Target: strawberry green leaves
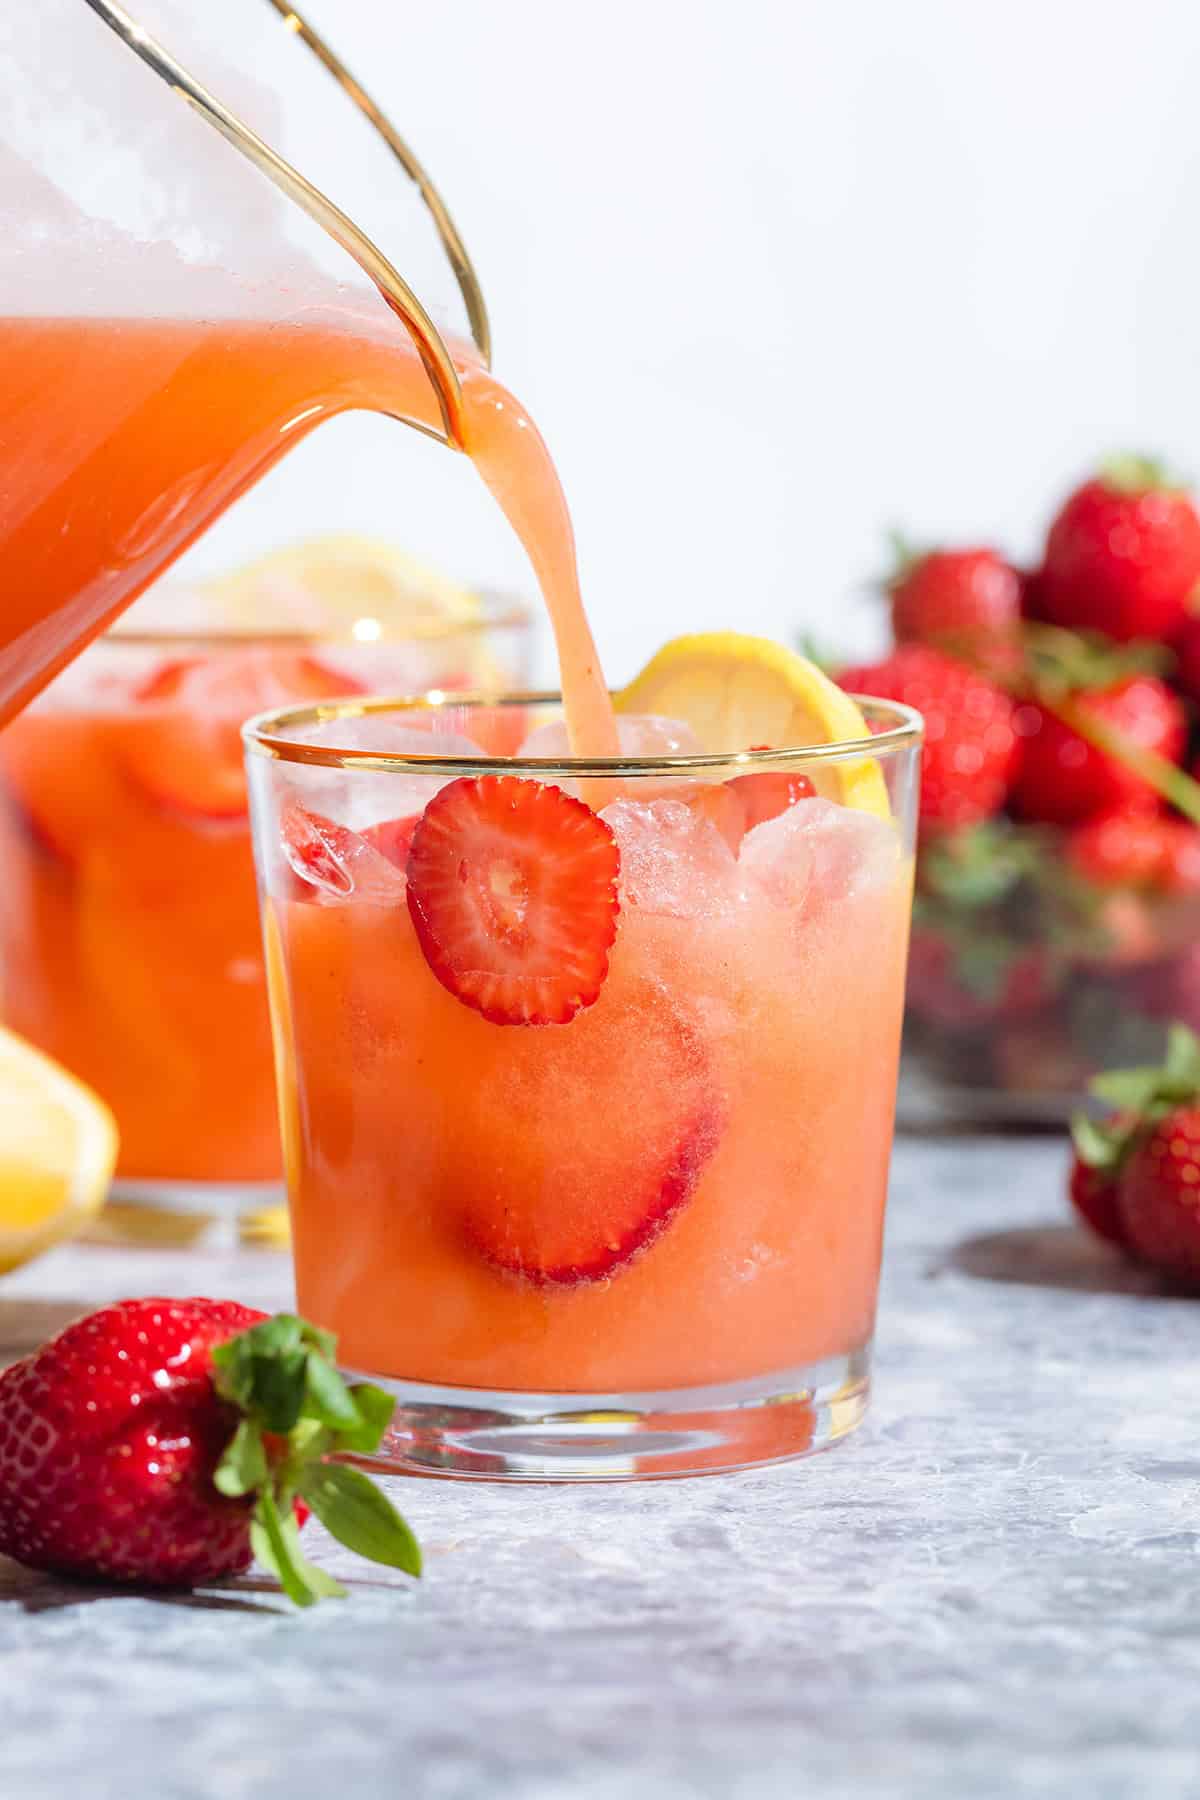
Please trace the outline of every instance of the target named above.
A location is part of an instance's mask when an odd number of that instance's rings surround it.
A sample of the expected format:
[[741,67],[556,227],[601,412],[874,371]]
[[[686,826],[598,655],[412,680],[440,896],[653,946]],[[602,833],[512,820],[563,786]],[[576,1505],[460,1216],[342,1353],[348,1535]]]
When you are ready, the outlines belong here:
[[309,1467],[300,1480],[300,1493],[333,1537],[352,1550],[373,1561],[419,1576],[421,1568],[420,1551],[414,1536],[383,1493],[361,1470],[342,1464],[328,1463]]
[[371,1560],[419,1576],[422,1562],[416,1538],[387,1497],[360,1471],[329,1459],[341,1454],[368,1454],[380,1445],[394,1407],[385,1391],[366,1383],[347,1384],[333,1362],[335,1339],[294,1315],[280,1314],[239,1334],[213,1350],[214,1382],[218,1395],[242,1414],[214,1475],[215,1486],[228,1497],[253,1497],[252,1544],[257,1558],[275,1573],[289,1599],[302,1607],[345,1592],[337,1582],[303,1558],[293,1502],[300,1498],[342,1544]]
[[1114,1111],[1104,1120],[1080,1113],[1072,1122],[1072,1136],[1081,1161],[1091,1168],[1114,1172],[1120,1168],[1151,1128],[1177,1106],[1193,1104],[1200,1096],[1200,1038],[1181,1023],[1171,1025],[1163,1064],[1110,1071],[1095,1078],[1089,1087],[1092,1095]]

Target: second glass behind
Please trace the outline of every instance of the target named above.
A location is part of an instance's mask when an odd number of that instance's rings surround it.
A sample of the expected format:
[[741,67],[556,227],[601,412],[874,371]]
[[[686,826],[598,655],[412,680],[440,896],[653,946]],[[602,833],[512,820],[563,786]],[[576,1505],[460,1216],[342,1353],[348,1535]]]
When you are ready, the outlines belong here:
[[94,645],[0,736],[0,844],[6,873],[0,897],[0,1018],[90,1084],[113,1108],[120,1132],[119,1183],[126,1196],[177,1204],[196,1183],[198,1205],[216,1198],[211,1184],[278,1183],[282,1170],[240,726],[265,705],[360,691],[384,678],[410,687],[463,687],[522,678],[528,649],[529,616],[514,603],[481,602],[477,617],[390,639],[373,618],[365,638],[224,632],[193,636],[116,633]]
[[865,1409],[892,1128],[909,910],[918,723],[908,709],[865,703],[875,737],[859,743],[721,756],[680,754],[689,728],[662,719],[622,720],[629,760],[572,763],[556,703],[518,698],[503,705],[374,703],[290,710],[246,727],[299,1303],[304,1316],[337,1333],[344,1363],[389,1385],[399,1401],[387,1458],[395,1468],[525,1479],[687,1474],[804,1454],[851,1430]]

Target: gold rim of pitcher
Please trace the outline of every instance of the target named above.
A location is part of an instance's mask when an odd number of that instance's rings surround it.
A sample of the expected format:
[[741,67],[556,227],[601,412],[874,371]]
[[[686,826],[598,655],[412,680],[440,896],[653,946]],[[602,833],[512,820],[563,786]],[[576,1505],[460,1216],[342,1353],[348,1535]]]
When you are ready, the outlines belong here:
[[[115,0],[84,0],[94,13],[158,76],[203,119],[347,251],[409,330],[435,392],[445,432],[412,420],[416,428],[456,449],[465,449],[461,385],[448,347],[417,295],[375,243],[346,213],[200,83]],[[491,340],[486,306],[474,267],[442,198],[421,163],[384,114],[316,30],[285,0],[266,0],[288,29],[315,55],[369,121],[418,188],[450,262],[466,308],[472,336],[485,366],[490,364]]]

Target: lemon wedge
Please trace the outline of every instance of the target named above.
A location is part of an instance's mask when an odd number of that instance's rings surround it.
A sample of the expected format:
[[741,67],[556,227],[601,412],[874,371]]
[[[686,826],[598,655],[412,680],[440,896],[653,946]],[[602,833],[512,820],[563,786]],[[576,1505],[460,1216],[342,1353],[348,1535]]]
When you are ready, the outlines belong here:
[[481,595],[384,539],[350,533],[332,533],[299,540],[221,574],[190,582],[168,579],[154,585],[115,627],[116,634],[236,632],[262,638],[299,633],[339,641],[412,646],[427,643],[442,661],[451,656],[464,686],[491,688],[506,685],[506,664],[496,659],[494,634],[485,628],[490,613]]
[[[858,704],[807,658],[771,640],[730,632],[689,635],[673,639],[657,652],[642,672],[616,697],[617,711],[687,720],[708,753],[743,752],[755,745],[786,748],[868,739],[870,731]],[[813,763],[807,770],[819,791],[840,802],[890,819],[891,813],[884,779],[876,758],[863,758],[845,762]]]
[[0,1027],[0,1272],[11,1270],[79,1229],[103,1205],[115,1163],[118,1131],[110,1111],[94,1093],[49,1058],[12,1033]]
[[387,541],[354,534],[329,534],[291,544],[203,585],[214,611],[249,630],[304,629],[351,632],[362,619],[377,621],[384,634],[436,632],[476,621],[482,609],[477,595]]

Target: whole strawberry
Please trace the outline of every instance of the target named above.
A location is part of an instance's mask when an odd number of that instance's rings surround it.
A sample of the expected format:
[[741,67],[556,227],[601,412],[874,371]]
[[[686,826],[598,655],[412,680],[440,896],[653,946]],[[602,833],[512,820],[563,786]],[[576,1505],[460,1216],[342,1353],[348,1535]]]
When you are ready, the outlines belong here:
[[[1200,1038],[1178,1022],[1170,1027],[1166,1059],[1161,1066],[1121,1070],[1100,1076],[1091,1084],[1094,1095],[1117,1109],[1105,1121],[1082,1115],[1073,1125],[1077,1164],[1072,1177],[1072,1199],[1095,1230],[1125,1246],[1131,1254],[1186,1284],[1200,1286]],[[1090,1188],[1085,1187],[1084,1169],[1094,1178]]]
[[372,1558],[419,1574],[419,1552],[411,1534],[384,1496],[359,1471],[325,1460],[334,1451],[370,1451],[380,1442],[392,1410],[390,1397],[366,1385],[348,1388],[332,1364],[333,1340],[290,1314],[271,1318],[229,1301],[149,1298],[121,1301],[74,1323],[47,1344],[0,1375],[0,1551],[32,1567],[95,1580],[174,1588],[212,1582],[244,1570],[254,1555],[275,1571],[289,1597],[302,1606],[343,1590],[299,1553],[299,1528],[310,1507],[337,1538]]
[[1051,525],[1037,587],[1039,617],[1070,629],[1090,628],[1122,643],[1137,638],[1170,641],[1184,623],[1187,604],[1200,579],[1200,518],[1188,492],[1168,480],[1160,465],[1146,458],[1125,455],[1108,460],[1099,473],[1070,496]]
[[1134,810],[1102,814],[1069,831],[1064,844],[1067,863],[1088,882],[1102,889],[1138,888],[1166,896],[1200,895],[1200,828],[1176,817]]
[[1175,683],[1193,703],[1200,704],[1200,614],[1190,610],[1174,640],[1176,663],[1173,672]]
[[843,670],[838,679],[843,688],[911,705],[923,715],[925,726],[919,801],[922,829],[958,828],[996,815],[1005,802],[1017,768],[1019,748],[1013,703],[999,687],[969,666],[923,643],[902,645],[880,663]]
[[1027,820],[1066,825],[1130,808],[1154,809],[1160,803],[1158,790],[1135,765],[1139,753],[1148,753],[1167,764],[1179,759],[1186,741],[1186,717],[1180,700],[1162,680],[1150,674],[1130,674],[1096,687],[1083,687],[1027,700],[1019,711],[1023,748],[1010,802],[1016,815]]
[[1200,1103],[1177,1106],[1153,1123],[1135,1147],[1121,1173],[1118,1187],[1120,1215],[1129,1246],[1137,1256],[1188,1284],[1200,1286]]
[[898,643],[917,642],[931,644],[985,669],[1010,665],[1017,658],[1017,633],[1021,615],[1022,581],[1019,573],[994,550],[981,548],[959,550],[937,549],[914,556],[900,547],[900,566],[888,584],[894,634]]
[[1069,1179],[1069,1197],[1076,1212],[1096,1235],[1123,1248],[1128,1248],[1128,1237],[1119,1206],[1119,1184],[1115,1175],[1106,1169],[1090,1167],[1077,1152],[1072,1161]]

